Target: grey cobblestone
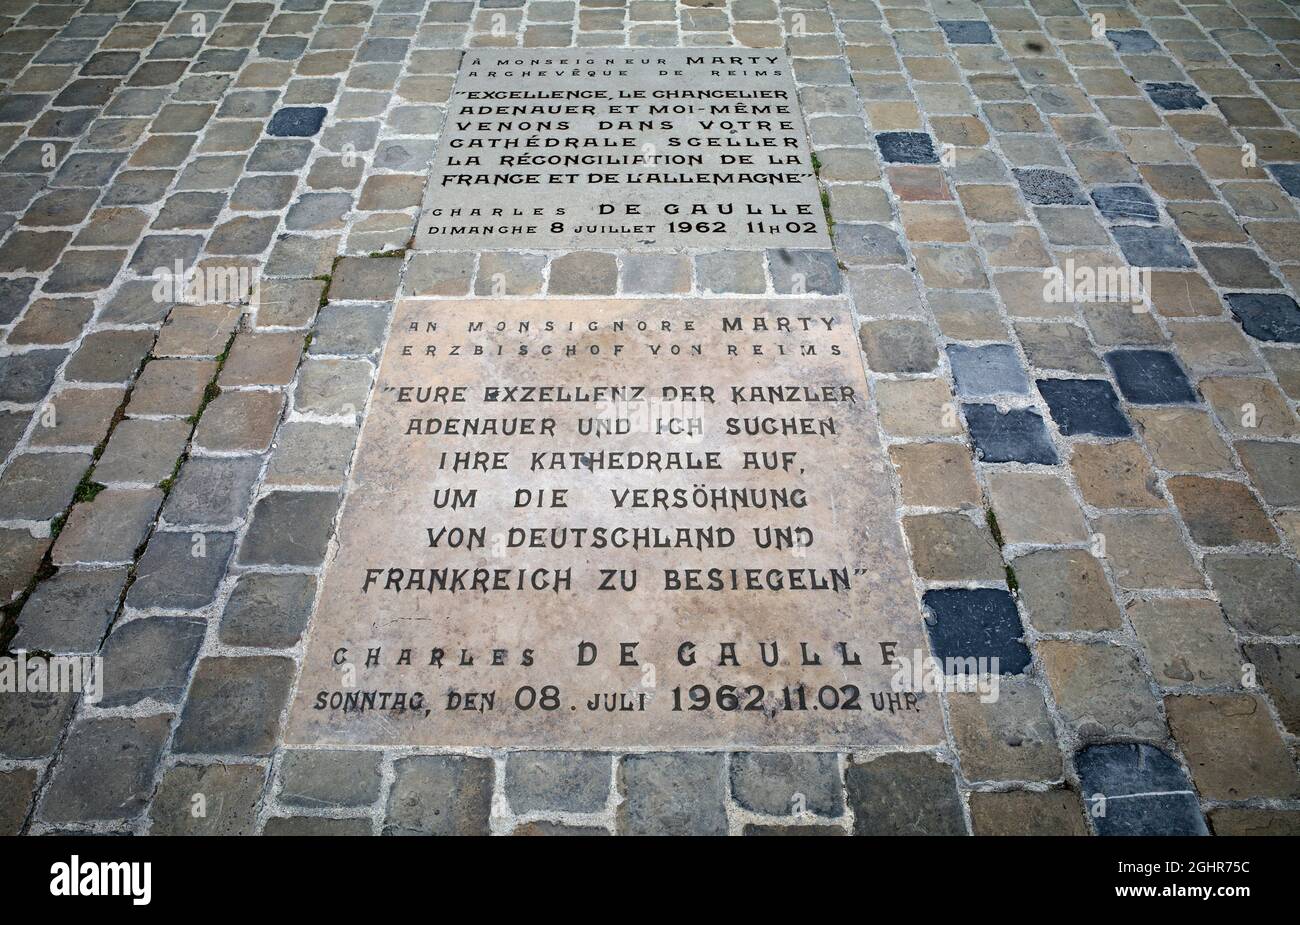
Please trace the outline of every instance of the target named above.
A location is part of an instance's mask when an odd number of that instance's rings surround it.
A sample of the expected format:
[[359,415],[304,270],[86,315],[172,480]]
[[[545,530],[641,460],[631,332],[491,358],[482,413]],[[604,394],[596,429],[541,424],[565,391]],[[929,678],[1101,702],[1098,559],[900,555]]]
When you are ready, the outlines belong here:
[[125,567],[85,571],[62,569],[53,577],[41,583],[27,600],[18,617],[18,631],[13,640],[14,648],[57,653],[84,653],[97,651],[117,610],[128,576]]
[[388,796],[384,819],[384,833],[395,835],[483,835],[489,833],[489,818],[494,772],[491,760],[457,756],[415,756],[397,760],[394,765],[395,778]]
[[294,661],[283,657],[256,656],[252,657],[206,657],[199,662],[176,732],[173,748],[179,753],[265,755],[274,750],[280,725],[280,714],[288,696],[293,677]]
[[206,622],[197,619],[162,617],[144,617],[117,626],[104,644],[102,655],[104,662],[103,694],[99,705],[108,708],[134,705],[148,698],[163,704],[175,704],[181,699],[191,669],[196,659],[206,631]]
[[285,806],[320,808],[332,806],[349,807],[372,805],[379,798],[381,785],[380,754],[372,751],[313,750],[307,751],[290,750],[282,756],[278,800]]
[[277,648],[288,648],[296,645],[305,630],[316,587],[315,579],[310,575],[291,574],[287,575],[247,573],[240,576],[221,617],[219,635],[222,642],[234,646]]
[[149,798],[153,780],[173,718],[166,714],[136,718],[115,717],[82,720],[73,726],[38,809],[39,818],[46,823],[61,823],[128,819],[143,811]]
[[680,754],[663,753],[626,756],[620,766],[620,784],[623,800],[618,809],[618,829],[621,834],[644,835],[710,835],[725,834],[727,830],[726,809],[727,788],[723,756],[719,754]]
[[[151,826],[150,833],[160,835],[249,835],[255,833],[257,812],[266,773],[259,765],[223,764],[193,765],[179,764],[167,770],[163,775],[150,809]],[[193,812],[196,795],[202,798],[204,813],[200,815]]]
[[505,793],[512,810],[518,814],[536,811],[591,813],[602,811],[609,799],[612,764],[609,756],[572,752],[521,752],[510,756],[506,762]]
[[835,817],[844,811],[843,791],[838,756],[831,754],[736,753],[732,756],[730,770],[731,791],[738,805],[754,812],[778,816],[806,813]]

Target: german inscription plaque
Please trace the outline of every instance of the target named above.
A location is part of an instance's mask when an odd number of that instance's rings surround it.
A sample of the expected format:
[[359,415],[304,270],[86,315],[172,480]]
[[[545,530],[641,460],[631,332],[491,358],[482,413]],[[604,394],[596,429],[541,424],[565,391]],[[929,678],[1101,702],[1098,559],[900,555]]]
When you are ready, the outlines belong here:
[[777,51],[734,49],[636,49],[547,50],[475,49],[465,55],[450,99],[415,244],[420,249],[553,248],[608,247],[643,249],[707,246],[736,248],[829,247],[824,216],[788,58]]
[[631,746],[889,746],[937,742],[943,731],[937,698],[897,689],[897,659],[917,659],[925,644],[856,339],[844,304],[766,300],[400,302],[362,434],[339,530],[339,544],[327,567],[290,722],[289,741],[299,743],[587,748]]

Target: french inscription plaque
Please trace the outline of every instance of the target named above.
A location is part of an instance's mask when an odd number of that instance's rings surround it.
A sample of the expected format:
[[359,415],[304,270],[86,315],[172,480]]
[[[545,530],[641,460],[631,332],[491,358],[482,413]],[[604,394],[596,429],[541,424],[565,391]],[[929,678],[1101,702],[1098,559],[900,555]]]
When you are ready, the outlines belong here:
[[840,301],[690,300],[399,302],[363,430],[333,554],[328,562],[290,720],[290,743],[582,748],[799,745],[865,747],[931,744],[943,736],[939,704],[933,695],[900,691],[893,680],[898,658],[914,659],[925,650],[922,621],[893,509],[892,487],[848,310]]
[[476,49],[465,53],[449,102],[416,238],[419,249],[556,248],[607,247],[630,249],[723,246],[731,248],[829,247],[824,215],[788,57],[776,51],[739,49],[611,49]]

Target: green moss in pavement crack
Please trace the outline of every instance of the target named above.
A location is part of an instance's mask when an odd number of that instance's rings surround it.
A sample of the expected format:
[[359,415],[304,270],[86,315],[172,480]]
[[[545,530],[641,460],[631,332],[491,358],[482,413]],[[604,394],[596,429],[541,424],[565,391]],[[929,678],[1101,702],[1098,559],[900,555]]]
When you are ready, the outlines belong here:
[[101,491],[105,490],[106,486],[91,479],[91,471],[89,468],[74,491],[73,503],[92,502]]
[[991,509],[986,511],[986,521],[996,544],[1000,550],[1005,545],[996,516]]
[[331,274],[322,274],[311,278],[324,283],[318,302],[318,309],[326,306],[328,300],[327,296],[333,278]]

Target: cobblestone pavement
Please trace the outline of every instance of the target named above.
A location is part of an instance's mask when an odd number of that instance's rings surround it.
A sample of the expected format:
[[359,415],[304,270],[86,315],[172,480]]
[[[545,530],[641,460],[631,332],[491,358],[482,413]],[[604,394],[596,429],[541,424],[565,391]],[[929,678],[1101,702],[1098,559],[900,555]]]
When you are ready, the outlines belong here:
[[[265,833],[1300,833],[1300,420],[1300,212],[1300,18],[1278,0],[1089,2],[1070,0],[369,0],[87,0],[69,3],[0,0],[0,598],[7,603],[0,643],[13,652],[102,654],[105,695],[93,705],[70,695],[0,695],[0,832]],[[898,478],[899,513],[936,652],[961,655],[954,621],[997,641],[1023,636],[1031,655],[992,704],[966,693],[945,696],[946,746],[908,753],[591,753],[286,749],[277,743],[364,406],[395,300],[538,295],[785,293],[797,267],[813,282],[801,298],[852,297],[869,378]],[[727,46],[788,49],[833,223],[835,252],[419,253],[407,250],[461,48],[476,46]],[[1044,267],[1151,267],[1149,307],[1044,297]],[[227,290],[196,306],[155,288],[155,267],[214,268]],[[258,304],[243,303],[241,285],[260,277]]]

